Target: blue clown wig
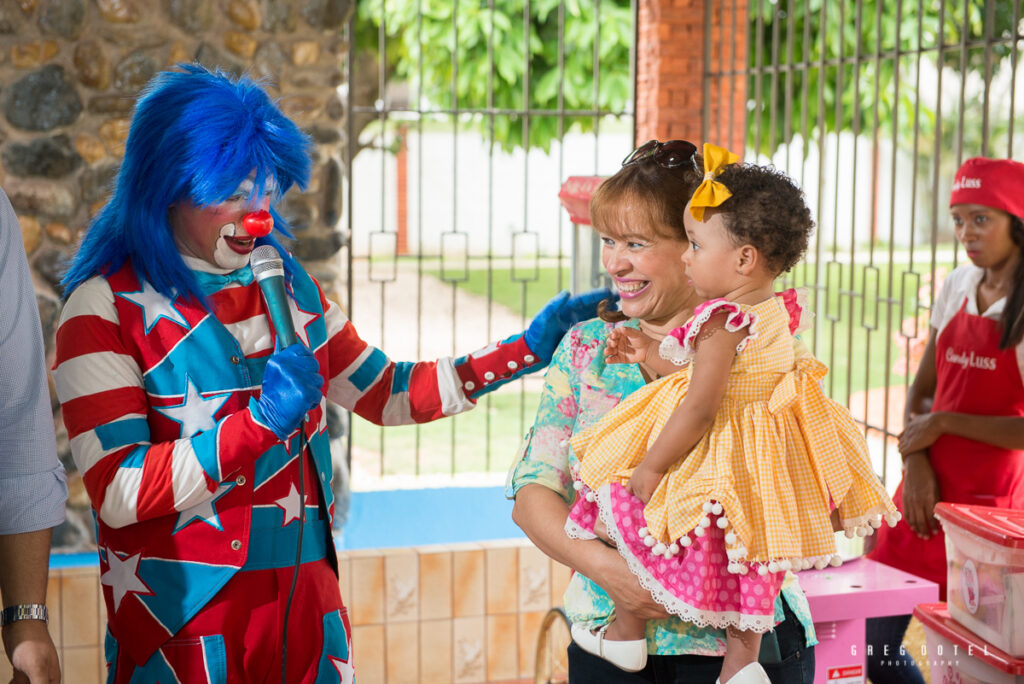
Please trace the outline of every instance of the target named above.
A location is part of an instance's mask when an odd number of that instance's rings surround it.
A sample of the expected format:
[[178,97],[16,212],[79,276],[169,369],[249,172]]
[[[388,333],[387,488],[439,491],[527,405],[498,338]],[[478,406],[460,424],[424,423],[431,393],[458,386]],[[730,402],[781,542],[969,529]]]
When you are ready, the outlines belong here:
[[293,184],[304,190],[311,172],[311,139],[281,112],[259,84],[247,77],[236,79],[219,71],[213,73],[198,65],[179,65],[180,71],[162,71],[151,80],[137,102],[113,196],[91,224],[63,280],[66,296],[91,276],[113,273],[128,259],[138,275],[166,296],[187,295],[206,303],[198,282],[179,254],[168,218],[169,207],[185,200],[199,207],[218,204],[232,195],[244,179],[253,178],[255,196],[270,195],[275,232],[256,241],[274,246],[282,254],[289,277],[297,266],[275,238],[277,232],[292,238],[287,224],[273,206]]

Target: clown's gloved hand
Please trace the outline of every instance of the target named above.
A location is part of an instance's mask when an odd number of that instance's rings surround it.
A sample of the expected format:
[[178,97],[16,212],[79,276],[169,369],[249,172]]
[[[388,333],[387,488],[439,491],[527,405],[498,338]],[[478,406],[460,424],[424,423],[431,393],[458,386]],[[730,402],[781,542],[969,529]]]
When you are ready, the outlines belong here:
[[530,349],[545,365],[549,363],[560,340],[569,329],[578,322],[597,316],[597,306],[603,300],[617,301],[618,295],[607,288],[602,288],[572,297],[568,291],[562,291],[548,302],[534,317],[525,333],[525,340]]
[[270,428],[283,441],[299,427],[306,413],[318,405],[323,396],[323,378],[319,373],[319,364],[310,350],[299,342],[276,352],[268,359],[264,374],[260,399],[250,405],[257,414],[257,420]]
[[466,397],[474,401],[484,394],[522,375],[542,369],[548,365],[562,337],[576,323],[596,316],[598,304],[603,300],[617,301],[618,295],[605,288],[573,297],[566,291],[559,293],[535,316],[526,331],[490,345],[473,353],[454,360],[454,367]]

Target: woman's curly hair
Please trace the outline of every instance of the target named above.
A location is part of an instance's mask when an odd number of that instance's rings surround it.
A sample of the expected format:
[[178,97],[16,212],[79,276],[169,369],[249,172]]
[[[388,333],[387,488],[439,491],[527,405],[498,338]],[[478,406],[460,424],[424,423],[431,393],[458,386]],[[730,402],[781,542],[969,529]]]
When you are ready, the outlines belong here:
[[789,270],[800,260],[806,251],[815,225],[801,189],[784,173],[774,167],[751,164],[736,164],[726,167],[717,178],[733,195],[718,207],[736,245],[749,244],[755,247],[765,259],[769,267],[776,275]]

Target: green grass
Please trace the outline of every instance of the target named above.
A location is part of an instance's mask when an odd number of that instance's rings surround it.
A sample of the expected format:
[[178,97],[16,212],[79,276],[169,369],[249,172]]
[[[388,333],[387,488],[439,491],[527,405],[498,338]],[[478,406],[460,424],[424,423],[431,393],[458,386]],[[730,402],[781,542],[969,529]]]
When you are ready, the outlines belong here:
[[[475,409],[448,419],[416,426],[392,426],[381,428],[353,415],[353,446],[373,457],[365,466],[372,475],[415,474],[451,474],[469,472],[504,472],[510,467],[525,434],[533,423],[540,396],[540,392],[523,392],[517,382],[504,386],[482,398]],[[352,457],[358,458],[358,451]]]
[[[446,279],[455,282],[458,287],[466,292],[483,297],[490,297],[492,301],[528,318],[540,310],[549,299],[560,290],[569,288],[570,268],[544,267],[515,270],[503,267],[494,267],[489,270],[474,260],[468,270],[455,273],[445,273]],[[441,279],[443,273],[438,269],[424,269],[425,274]]]

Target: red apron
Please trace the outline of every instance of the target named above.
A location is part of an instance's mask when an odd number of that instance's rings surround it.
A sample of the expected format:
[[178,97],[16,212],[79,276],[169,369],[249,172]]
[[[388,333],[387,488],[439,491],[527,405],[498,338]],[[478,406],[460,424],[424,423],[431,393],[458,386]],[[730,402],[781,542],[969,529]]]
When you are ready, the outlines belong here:
[[[1024,416],[1024,388],[1015,348],[998,349],[1002,329],[999,321],[966,313],[966,300],[936,339],[936,367],[937,385],[932,410],[991,416]],[[1024,451],[1006,449],[952,435],[944,435],[928,448],[929,459],[938,479],[940,501],[1010,508],[1024,508]],[[895,528],[880,527],[877,549],[868,557],[939,583],[941,601],[946,597],[946,567],[944,535],[941,531],[927,540],[921,540],[902,519]],[[893,499],[902,512],[902,481]]]

